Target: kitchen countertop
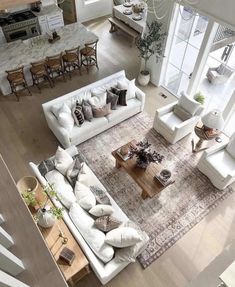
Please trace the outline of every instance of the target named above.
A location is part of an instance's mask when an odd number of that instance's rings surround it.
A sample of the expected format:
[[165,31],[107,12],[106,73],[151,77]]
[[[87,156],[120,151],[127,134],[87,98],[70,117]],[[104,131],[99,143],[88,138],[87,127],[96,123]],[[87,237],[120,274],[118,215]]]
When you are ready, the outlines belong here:
[[48,6],[44,6],[42,7],[40,12],[34,12],[33,10],[33,12],[37,17],[44,16],[48,16],[53,15],[60,12],[61,13],[64,11],[59,7],[56,5],[50,5]]
[[45,35],[41,35],[24,41],[20,40],[4,44],[0,48],[0,88],[3,94],[5,95],[9,93],[9,85],[7,82],[6,75],[5,71],[14,69],[23,65],[26,67],[25,72],[29,69],[30,63],[44,59],[48,56],[56,55],[68,49],[72,49],[78,46],[83,47],[85,43],[92,42],[99,38],[92,32],[88,30],[85,26],[80,23],[72,23],[74,24],[67,25],[56,30],[61,39],[52,44],[48,43],[48,37]]

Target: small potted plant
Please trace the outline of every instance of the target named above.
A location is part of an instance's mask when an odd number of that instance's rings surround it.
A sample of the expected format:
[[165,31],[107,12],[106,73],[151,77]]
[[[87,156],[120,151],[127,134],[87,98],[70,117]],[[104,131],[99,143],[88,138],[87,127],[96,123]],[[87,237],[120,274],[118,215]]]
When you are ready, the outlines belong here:
[[155,151],[151,151],[150,147],[151,145],[147,140],[145,141],[141,141],[134,146],[130,146],[129,157],[130,158],[136,157],[136,165],[141,168],[146,169],[151,162],[160,163],[161,163],[164,157]]
[[47,204],[49,200],[48,196],[53,197],[57,197],[57,195],[52,186],[48,184],[47,186],[43,188],[43,191],[47,198],[47,200],[43,202],[38,202],[35,197],[35,194],[26,190],[23,194],[22,192],[22,196],[28,206],[34,206],[35,204],[39,204],[40,206],[35,216],[35,219],[39,225],[45,228],[48,228],[53,226],[57,218],[58,220],[62,218],[62,214],[63,208],[59,208],[55,206],[51,206]]
[[195,100],[203,105],[205,101],[205,97],[200,91],[198,92],[194,95],[194,98]]
[[144,61],[144,69],[140,71],[140,73],[138,77],[138,81],[140,85],[144,86],[148,84],[150,80],[150,73],[147,69],[147,63],[151,57],[151,56],[156,55],[156,59],[159,60],[163,55],[163,42],[166,36],[166,33],[161,32],[162,27],[162,23],[161,23],[157,21],[153,21],[151,24],[147,23],[147,32],[141,37],[137,40],[136,45],[139,51],[140,56]]

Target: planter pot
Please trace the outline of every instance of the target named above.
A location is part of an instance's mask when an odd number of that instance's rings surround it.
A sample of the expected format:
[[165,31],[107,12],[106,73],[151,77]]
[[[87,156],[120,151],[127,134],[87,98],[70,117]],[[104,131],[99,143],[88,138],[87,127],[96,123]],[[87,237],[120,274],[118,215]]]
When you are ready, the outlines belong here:
[[40,208],[40,204],[43,205],[46,203],[47,197],[45,193],[44,194],[41,186],[36,178],[32,176],[26,176],[22,178],[17,182],[17,187],[20,193],[22,194],[27,191],[27,192],[31,192],[35,194],[35,198],[37,202],[38,203],[34,206],[29,206],[35,210],[37,210]]
[[45,207],[38,210],[37,214],[38,222],[37,220],[38,225],[39,225],[44,228],[49,228],[53,226],[56,220],[55,216],[50,212],[50,208],[49,206],[45,206]]
[[138,81],[141,86],[145,86],[148,85],[148,84],[150,80],[150,73],[147,71],[141,71],[138,76]]

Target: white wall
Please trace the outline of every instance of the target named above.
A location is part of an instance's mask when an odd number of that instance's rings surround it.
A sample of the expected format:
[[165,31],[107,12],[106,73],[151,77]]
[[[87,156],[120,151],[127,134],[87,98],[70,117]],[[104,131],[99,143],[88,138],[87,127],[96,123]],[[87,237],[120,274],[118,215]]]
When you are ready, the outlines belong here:
[[[235,1],[233,0],[197,0],[198,3],[193,5],[189,5],[207,14],[208,15],[213,17],[213,18],[226,23],[232,26],[233,27],[235,27]],[[186,3],[188,2],[187,0]]]
[[77,19],[79,22],[83,22],[100,17],[106,15],[108,15],[112,13],[112,8],[113,4],[112,0],[90,0],[87,4],[83,3],[86,1],[82,0],[75,0],[76,2],[76,7]]

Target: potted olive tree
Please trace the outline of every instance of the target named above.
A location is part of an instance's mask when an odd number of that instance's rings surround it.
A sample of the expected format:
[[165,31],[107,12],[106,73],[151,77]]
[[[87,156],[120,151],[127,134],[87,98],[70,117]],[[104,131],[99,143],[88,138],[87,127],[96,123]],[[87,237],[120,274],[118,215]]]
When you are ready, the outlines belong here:
[[138,81],[140,85],[144,86],[148,84],[150,80],[150,73],[147,69],[147,63],[151,56],[156,55],[156,60],[159,60],[163,55],[163,43],[166,36],[166,33],[161,32],[162,27],[162,23],[161,23],[157,21],[153,21],[151,24],[147,23],[147,31],[137,40],[136,45],[139,51],[140,56],[144,61],[144,69],[140,71],[138,78]]

